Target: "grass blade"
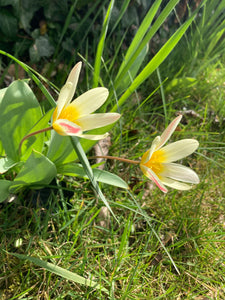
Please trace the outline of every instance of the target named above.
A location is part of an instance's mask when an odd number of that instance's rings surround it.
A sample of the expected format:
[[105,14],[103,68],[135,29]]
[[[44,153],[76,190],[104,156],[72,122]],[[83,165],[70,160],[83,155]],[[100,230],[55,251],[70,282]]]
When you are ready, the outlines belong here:
[[49,83],[46,79],[37,72],[27,65],[16,58],[12,55],[2,50],[0,50],[0,54],[4,55],[10,58],[20,65],[28,74],[30,77],[37,85],[40,89],[51,105],[53,107],[57,106],[56,105],[56,103],[54,99],[45,87],[41,82],[37,76],[33,74],[36,74],[43,80],[48,83]]
[[179,28],[166,43],[158,52],[135,79],[126,92],[122,95],[118,101],[118,105],[116,105],[115,104],[112,110],[113,111],[117,111],[118,106],[119,104],[120,107],[132,93],[150,76],[159,66],[166,58],[171,52],[182,37],[192,22],[196,14],[195,14]]
[[[122,79],[126,74],[134,63],[138,56],[146,45],[157,31],[168,16],[179,0],[171,0],[159,16],[147,34],[146,33],[151,23],[149,20],[152,21],[152,19],[155,15],[157,11],[160,1],[155,2],[151,8],[150,9],[142,23],[134,39],[129,48],[125,57],[125,61],[122,65],[115,80],[114,85],[116,89]],[[109,97],[111,97],[113,93],[110,93]]]
[[108,26],[111,14],[114,4],[114,0],[111,0],[109,6],[104,20],[102,29],[99,43],[98,44],[97,51],[96,55],[95,60],[93,79],[93,88],[97,87],[98,85],[100,73],[101,64],[101,60],[105,42],[106,34],[107,34]]
[[48,262],[46,262],[38,258],[34,257],[32,257],[20,254],[7,252],[7,253],[16,257],[23,260],[29,260],[29,261],[50,272],[60,276],[68,280],[70,280],[77,283],[82,284],[86,286],[93,287],[96,289],[101,289],[99,290],[103,291],[108,294],[108,292],[106,289],[95,282],[89,279],[87,279],[77,274],[67,270],[63,268]]

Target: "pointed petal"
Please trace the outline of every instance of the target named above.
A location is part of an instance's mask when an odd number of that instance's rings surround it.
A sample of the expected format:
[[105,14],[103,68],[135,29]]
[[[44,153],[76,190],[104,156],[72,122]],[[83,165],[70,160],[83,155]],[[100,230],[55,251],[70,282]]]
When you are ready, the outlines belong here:
[[52,124],[54,130],[59,134],[65,136],[80,136],[82,132],[81,128],[76,124],[67,120],[63,119],[60,119],[56,121]]
[[146,167],[142,165],[140,165],[140,167],[145,176],[146,176],[155,183],[156,183],[156,184],[160,189],[162,191],[165,193],[168,191],[165,186],[164,186],[162,182],[158,177],[151,169]]
[[74,93],[77,85],[77,84],[81,69],[82,65],[82,62],[78,62],[73,68],[70,73],[67,79],[66,83],[69,82],[73,83],[74,87]]
[[175,130],[180,121],[182,117],[182,115],[180,115],[174,119],[168,126],[162,134],[160,138],[160,142],[157,146],[156,150],[160,149],[168,140]]
[[102,135],[96,135],[82,134],[78,136],[89,140],[100,140],[106,138],[109,134],[108,132]]
[[103,127],[110,124],[115,122],[116,121],[120,118],[120,114],[116,113],[98,113],[96,114],[90,114],[86,116],[80,118],[76,120],[76,122],[82,129],[82,131],[85,131],[97,128]]
[[168,177],[172,179],[189,183],[198,184],[199,182],[199,178],[197,174],[191,169],[187,167],[183,166],[179,164],[171,163],[165,163],[167,164],[163,164],[163,171],[159,174],[161,175],[159,176]]
[[159,142],[160,142],[160,136],[157,136],[153,141],[150,149],[143,155],[141,163],[143,164],[147,163],[150,159],[152,155],[157,147]]
[[197,140],[193,139],[184,139],[170,144],[162,148],[161,151],[163,151],[163,152],[165,156],[165,162],[167,163],[176,161],[185,157],[191,154],[198,148],[199,144]]
[[88,91],[83,94],[74,100],[69,106],[73,106],[81,117],[83,116],[91,113],[98,109],[106,100],[108,96],[108,91],[106,88],[100,87],[99,88],[95,88]]
[[163,177],[162,180],[162,181],[165,185],[178,190],[188,190],[192,188],[192,186],[178,181],[171,179]]
[[67,106],[68,104],[72,99],[74,95],[76,88],[80,72],[82,64],[80,61],[79,63],[77,63],[71,71],[69,75],[65,84],[60,91],[57,103],[57,106],[56,111],[53,116],[53,121],[55,121],[57,119],[61,112],[63,108]]

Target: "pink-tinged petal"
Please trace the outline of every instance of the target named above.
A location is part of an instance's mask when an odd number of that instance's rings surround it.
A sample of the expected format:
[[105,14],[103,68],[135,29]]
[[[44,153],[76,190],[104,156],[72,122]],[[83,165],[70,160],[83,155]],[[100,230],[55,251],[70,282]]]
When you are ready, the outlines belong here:
[[174,119],[168,126],[162,134],[160,138],[160,141],[157,146],[156,150],[160,149],[168,140],[175,130],[180,121],[182,117],[182,115],[180,115]]
[[164,154],[165,158],[165,162],[168,163],[176,161],[181,159],[191,154],[198,148],[199,144],[197,140],[193,139],[184,139],[170,144],[162,148],[161,149],[161,150]]
[[82,63],[80,62],[78,63],[77,63],[71,71],[69,75],[65,84],[60,91],[57,103],[56,113],[54,114],[53,121],[55,121],[61,113],[62,109],[66,107],[72,99],[74,95],[79,77],[79,76],[81,69]]
[[103,127],[107,125],[111,124],[115,122],[120,118],[120,114],[116,113],[99,113],[95,114],[91,114],[80,118],[76,120],[76,122],[82,129],[82,131],[85,131],[97,128]]
[[162,182],[158,177],[151,169],[146,167],[142,165],[140,165],[140,167],[145,176],[146,176],[156,184],[160,189],[162,191],[165,193],[167,193],[168,190],[166,188],[163,184]]
[[69,106],[74,107],[78,113],[80,117],[84,116],[93,112],[99,108],[105,102],[107,98],[109,93],[107,89],[102,87],[98,87],[100,88],[95,88],[88,91],[81,95],[72,102]]
[[54,130],[59,134],[65,136],[80,136],[82,132],[81,127],[76,124],[67,120],[63,119],[60,119],[55,122],[54,121],[53,126],[52,124]]
[[101,135],[97,135],[83,134],[79,135],[79,137],[84,138],[90,140],[100,140],[105,138],[109,135],[108,131],[107,133]]
[[198,184],[199,182],[199,178],[197,174],[191,169],[182,165],[173,163],[165,163],[167,164],[163,164],[163,170],[160,174],[160,176],[164,177],[168,177],[175,180],[182,181],[187,183]]
[[188,190],[192,188],[192,186],[178,181],[171,179],[163,177],[162,180],[162,181],[165,185],[170,187],[174,189],[181,190]]

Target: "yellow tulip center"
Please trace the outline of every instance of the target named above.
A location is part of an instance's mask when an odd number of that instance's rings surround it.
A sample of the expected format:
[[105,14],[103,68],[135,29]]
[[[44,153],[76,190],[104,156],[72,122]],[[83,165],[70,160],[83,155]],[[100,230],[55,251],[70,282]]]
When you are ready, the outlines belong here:
[[[67,106],[67,107],[63,109],[57,119],[65,119],[67,120],[75,123],[75,120],[79,118],[80,116],[77,110],[74,106],[70,105]],[[53,114],[53,120],[56,120],[57,109],[56,109]]]
[[141,163],[142,164],[147,167],[151,169],[154,173],[158,175],[162,172],[164,167],[163,166],[163,162],[165,162],[165,153],[162,149],[155,151],[152,155],[150,159],[150,160],[145,163],[142,162],[145,161],[147,156],[149,152],[148,150],[146,153],[145,152],[142,158]]

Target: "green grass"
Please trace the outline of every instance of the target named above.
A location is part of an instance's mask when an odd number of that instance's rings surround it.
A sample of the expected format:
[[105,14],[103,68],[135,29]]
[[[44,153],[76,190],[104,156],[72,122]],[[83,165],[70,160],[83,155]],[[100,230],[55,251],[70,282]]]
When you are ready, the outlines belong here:
[[[224,176],[225,120],[224,57],[220,56],[217,61],[206,61],[204,69],[198,71],[201,61],[199,57],[192,68],[192,74],[187,73],[189,61],[184,62],[184,68],[178,63],[180,69],[176,69],[175,58],[180,56],[181,47],[173,49],[169,65],[167,60],[160,67],[124,104],[121,110],[122,116],[121,120],[111,131],[111,145],[108,154],[137,160],[150,147],[152,140],[165,129],[165,113],[169,122],[180,112],[184,115],[179,128],[172,137],[171,142],[183,138],[197,138],[200,146],[196,153],[181,162],[194,169],[200,177],[200,184],[189,191],[181,192],[170,189],[166,195],[159,191],[155,185],[143,176],[138,166],[128,165],[121,162],[107,161],[105,169],[122,177],[131,186],[129,191],[101,184],[100,188],[108,201],[118,221],[104,210],[101,200],[97,199],[90,182],[73,177],[58,177],[57,184],[53,184],[46,189],[34,191],[27,189],[15,197],[14,201],[0,204],[0,298],[4,300],[15,299],[176,299],[225,299],[225,265],[224,261],[225,243],[225,198]],[[12,253],[38,258],[92,280],[109,291],[108,297],[104,291],[79,284],[48,271],[43,267],[26,260],[17,258]],[[186,77],[192,77],[196,80],[195,84],[187,85]],[[88,85],[92,85],[92,78],[85,73]],[[183,79],[171,87],[171,83],[174,78]],[[189,46],[196,52],[195,46],[190,42]],[[168,65],[175,68],[169,74]],[[100,53],[97,64],[101,63]],[[111,65],[109,60],[104,67]],[[87,156],[94,154],[92,149]],[[105,47],[105,56],[109,55]]]
[[[56,187],[46,199],[46,195],[39,195],[39,205],[32,204],[32,192],[22,193],[15,201],[3,205],[0,212],[1,224],[0,228],[1,244],[1,275],[0,290],[2,299],[106,299],[106,293],[65,280],[27,261],[20,260],[6,252],[12,252],[37,257],[69,270],[87,278],[91,278],[109,290],[111,299],[194,299],[206,297],[208,299],[221,299],[225,298],[224,287],[224,254],[225,246],[224,211],[225,207],[223,178],[224,166],[224,127],[216,128],[213,117],[210,112],[218,107],[208,95],[206,80],[199,90],[194,87],[188,92],[198,97],[198,104],[193,102],[191,108],[199,113],[202,119],[186,114],[181,132],[174,133],[173,140],[185,137],[195,137],[200,141],[200,147],[196,154],[186,159],[185,163],[195,169],[201,179],[201,183],[192,190],[185,192],[171,190],[165,196],[150,182],[143,177],[138,167],[131,167],[122,163],[108,162],[106,168],[124,178],[131,185],[131,193],[102,185],[102,191],[108,200],[119,222],[118,224],[111,215],[109,218],[100,214],[102,203],[97,202],[89,182],[67,178],[67,191],[75,194],[69,198],[64,190],[64,196]],[[122,142],[117,136],[120,130],[118,125],[112,132],[112,146],[110,150],[114,155],[121,153],[133,158],[138,157],[148,148],[157,131],[162,131],[164,126],[162,117],[163,107],[154,108],[148,115],[149,106],[142,106],[142,111],[137,113],[137,117],[132,121],[133,110],[139,106],[133,100],[133,109],[124,116]],[[180,274],[179,274],[154,233],[155,231],[170,254]],[[168,113],[170,117],[176,113],[169,108]],[[20,240],[22,245],[15,246]],[[182,91],[178,91],[182,100]],[[203,108],[207,104],[208,109]]]

